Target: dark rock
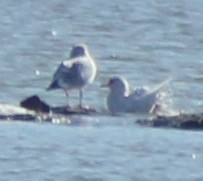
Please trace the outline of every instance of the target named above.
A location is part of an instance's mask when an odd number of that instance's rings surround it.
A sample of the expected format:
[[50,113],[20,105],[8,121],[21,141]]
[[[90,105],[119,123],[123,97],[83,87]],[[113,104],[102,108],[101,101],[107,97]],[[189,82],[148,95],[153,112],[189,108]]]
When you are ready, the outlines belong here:
[[152,126],[151,123],[153,123],[146,119],[140,119],[136,121],[136,123],[142,126]]
[[194,114],[190,115],[183,115],[183,116],[185,119],[186,120],[180,123],[180,128],[185,129],[203,129],[203,114],[198,114],[200,115]]
[[187,114],[181,115],[182,114],[175,116],[158,116],[151,120],[146,119],[142,120],[140,120],[136,121],[136,123],[143,126],[162,127],[174,128],[185,129],[203,129],[203,114]]
[[203,122],[199,123],[201,122],[193,121],[186,121],[188,122],[184,122],[180,124],[180,128],[185,129],[203,129]]
[[52,107],[43,101],[36,95],[29,97],[24,100],[20,103],[20,107],[21,106],[29,110],[32,110],[38,113],[40,112],[43,113],[49,113],[50,111],[55,114],[61,114],[66,115],[79,114],[77,115],[83,114],[88,115],[94,113],[96,113],[96,110],[88,108],[81,109],[79,108],[72,108],[65,106],[56,107]]
[[157,117],[156,121],[153,121],[153,126],[156,127],[166,127],[170,126],[171,122],[170,123],[169,119],[166,118],[168,117],[160,116],[158,117]]
[[96,113],[96,110],[88,108],[86,109],[75,108],[71,108],[66,106],[63,106],[59,107],[55,107],[51,108],[51,111],[56,114],[71,115],[76,114],[81,115],[79,114],[90,115],[88,114]]
[[27,109],[32,110],[36,112],[49,113],[50,111],[50,106],[43,101],[41,100],[40,99],[37,95],[36,95],[29,97],[24,100],[20,103],[20,107],[21,106]]

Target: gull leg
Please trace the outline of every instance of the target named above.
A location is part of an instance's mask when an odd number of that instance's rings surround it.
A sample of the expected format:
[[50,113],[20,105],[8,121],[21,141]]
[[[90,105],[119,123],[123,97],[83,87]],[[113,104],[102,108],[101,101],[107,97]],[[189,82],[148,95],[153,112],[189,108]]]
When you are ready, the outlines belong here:
[[81,88],[79,91],[79,107],[83,107],[82,106],[83,92]]
[[83,106],[82,100],[83,98],[83,91],[81,88],[79,91],[79,108],[83,110],[86,110],[90,108],[87,106]]
[[69,98],[68,92],[69,91],[65,90],[65,94],[67,99],[67,107],[66,105],[67,109],[70,109],[69,101],[68,97]]

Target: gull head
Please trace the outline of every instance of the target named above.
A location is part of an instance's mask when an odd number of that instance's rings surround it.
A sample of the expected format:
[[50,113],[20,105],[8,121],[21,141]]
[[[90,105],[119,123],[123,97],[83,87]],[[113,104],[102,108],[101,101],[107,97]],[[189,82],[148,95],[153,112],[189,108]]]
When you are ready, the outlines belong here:
[[128,96],[130,91],[129,85],[127,81],[128,80],[123,79],[125,78],[117,77],[116,77],[109,79],[109,80],[107,84],[103,84],[102,87],[109,87],[112,93],[116,94],[120,94],[121,96],[121,94],[125,96]]
[[87,47],[85,44],[78,44],[73,46],[70,54],[70,58],[74,58],[87,55],[88,52]]

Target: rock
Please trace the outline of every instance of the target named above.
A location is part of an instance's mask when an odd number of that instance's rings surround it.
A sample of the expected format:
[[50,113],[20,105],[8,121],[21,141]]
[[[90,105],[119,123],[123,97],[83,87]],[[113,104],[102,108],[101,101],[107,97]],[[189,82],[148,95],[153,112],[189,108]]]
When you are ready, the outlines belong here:
[[69,115],[76,114],[80,115],[81,114],[88,115],[94,113],[96,113],[96,110],[88,108],[82,109],[81,109],[77,107],[70,108],[69,106],[67,109],[67,106],[62,106],[60,107],[52,107],[51,109],[54,114],[58,114]]
[[74,114],[84,114],[88,115],[89,114],[96,113],[96,110],[88,108],[81,109],[76,107],[74,108],[66,107],[68,106],[53,107],[49,105],[40,99],[37,95],[33,95],[33,96],[27,98],[20,103],[20,107],[21,106],[29,110],[32,110],[38,113],[40,112],[43,113],[49,113],[51,112],[55,114],[71,115]]
[[203,129],[203,114],[193,114],[189,115],[182,115],[181,119],[185,121],[181,121],[179,118],[180,124],[180,126],[179,127],[183,129]]
[[4,104],[0,104],[0,120],[15,120],[28,121],[32,121],[36,120],[36,117],[35,112],[27,110],[27,109],[21,107],[10,105]]
[[175,128],[186,129],[203,129],[203,114],[179,114],[181,115],[173,116],[159,116],[152,119],[151,120],[149,119],[139,120],[135,122],[139,124],[140,125],[144,126],[161,127]]
[[21,106],[29,110],[32,110],[36,112],[49,113],[50,111],[50,106],[43,101],[36,95],[35,95],[33,96],[32,96],[28,98],[27,98],[20,103],[20,107]]
[[186,121],[188,122],[183,122],[180,126],[180,128],[185,129],[203,129],[203,120],[202,122],[192,121]]
[[[77,114],[78,115],[84,114],[87,115],[97,113],[96,110],[88,108],[72,108],[64,106],[58,107],[52,107],[40,99],[38,96],[34,95],[24,100],[20,103],[21,107],[3,104],[0,104],[0,120],[31,121],[38,121],[36,120],[42,121],[53,122],[53,120],[59,121],[58,120],[58,115],[56,114],[61,114],[63,118],[62,117],[61,122],[68,121],[68,119],[67,115]],[[191,129],[202,130],[203,128],[203,113],[201,114],[182,114],[174,116],[158,116],[152,119],[147,119],[137,120],[136,123],[142,126],[160,127],[167,128]],[[46,114],[49,113],[52,112],[52,114]]]
[[35,115],[27,114],[17,114],[13,115],[0,115],[0,120],[8,120],[23,121],[35,121],[36,120],[36,116]]

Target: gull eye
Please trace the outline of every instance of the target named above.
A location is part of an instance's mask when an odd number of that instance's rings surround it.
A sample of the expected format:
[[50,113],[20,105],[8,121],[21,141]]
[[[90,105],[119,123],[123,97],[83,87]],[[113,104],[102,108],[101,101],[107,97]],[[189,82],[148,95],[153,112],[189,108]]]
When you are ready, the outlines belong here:
[[71,56],[72,57],[82,56],[85,55],[85,51],[83,47],[81,46],[76,46],[72,49]]
[[116,81],[114,79],[110,79],[109,81],[109,85],[111,85]]

